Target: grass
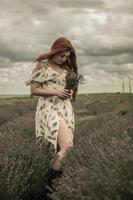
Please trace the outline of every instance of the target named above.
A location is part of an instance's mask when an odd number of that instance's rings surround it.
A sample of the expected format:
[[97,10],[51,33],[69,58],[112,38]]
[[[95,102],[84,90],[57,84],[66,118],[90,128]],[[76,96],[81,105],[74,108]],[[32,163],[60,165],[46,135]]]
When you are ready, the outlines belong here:
[[89,121],[95,118],[97,116],[93,115],[86,115],[82,116],[80,118],[80,116],[76,118],[76,124],[78,124],[82,122]]

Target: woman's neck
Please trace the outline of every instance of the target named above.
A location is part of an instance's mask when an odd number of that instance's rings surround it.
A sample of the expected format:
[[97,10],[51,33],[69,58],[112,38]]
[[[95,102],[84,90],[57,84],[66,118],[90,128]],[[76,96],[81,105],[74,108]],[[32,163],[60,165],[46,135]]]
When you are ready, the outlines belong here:
[[52,59],[48,59],[48,63],[53,66],[53,68],[57,69],[62,68],[63,68],[63,65],[62,64],[58,64],[53,61]]

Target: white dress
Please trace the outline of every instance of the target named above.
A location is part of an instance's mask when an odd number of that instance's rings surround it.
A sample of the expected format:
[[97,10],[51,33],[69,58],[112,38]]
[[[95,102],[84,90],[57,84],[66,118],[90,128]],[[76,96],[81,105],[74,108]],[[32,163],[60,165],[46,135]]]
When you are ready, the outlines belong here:
[[[75,119],[73,107],[71,103],[70,98],[66,99],[65,100],[57,96],[43,96],[45,97],[40,96],[37,103],[35,118],[35,131],[36,137],[43,137],[47,143],[48,142],[51,145],[54,150],[55,155],[57,152],[57,142],[59,123],[59,119],[61,115],[64,119],[69,129],[70,128],[71,129],[73,134],[74,134],[74,129]],[[43,60],[41,63],[41,69],[33,73],[29,79],[26,83],[27,87],[31,82],[33,80],[41,83],[41,87],[44,88],[46,87],[51,88],[64,88],[65,86],[65,74],[60,75],[50,67],[49,66],[47,60]]]

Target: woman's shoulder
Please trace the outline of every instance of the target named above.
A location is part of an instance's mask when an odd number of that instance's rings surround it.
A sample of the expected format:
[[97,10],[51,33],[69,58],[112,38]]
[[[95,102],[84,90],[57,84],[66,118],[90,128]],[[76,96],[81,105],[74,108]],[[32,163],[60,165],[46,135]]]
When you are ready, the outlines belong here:
[[41,60],[40,63],[45,64],[47,63],[47,59],[43,59],[45,60]]
[[42,61],[38,63],[37,64],[31,74],[28,80],[26,81],[25,82],[27,86],[30,85],[31,81],[34,81],[32,80],[42,83],[48,79],[49,78],[48,73],[45,69],[45,62]]
[[38,63],[39,68],[41,69],[42,68],[46,68],[47,66],[47,60],[46,59],[41,61]]
[[32,74],[38,71],[40,71],[46,68],[47,65],[46,60],[41,60],[43,61],[39,61],[36,65],[32,72]]

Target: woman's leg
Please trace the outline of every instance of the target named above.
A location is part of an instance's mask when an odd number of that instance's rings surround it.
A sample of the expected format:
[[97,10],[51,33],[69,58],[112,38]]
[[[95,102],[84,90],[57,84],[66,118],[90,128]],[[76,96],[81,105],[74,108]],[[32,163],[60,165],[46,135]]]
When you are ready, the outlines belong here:
[[60,121],[59,128],[58,137],[57,141],[60,149],[56,155],[55,159],[54,160],[52,163],[52,168],[55,170],[60,170],[62,166],[61,163],[61,161],[69,150],[73,147],[73,134],[70,128],[69,129],[63,117],[60,117]]

